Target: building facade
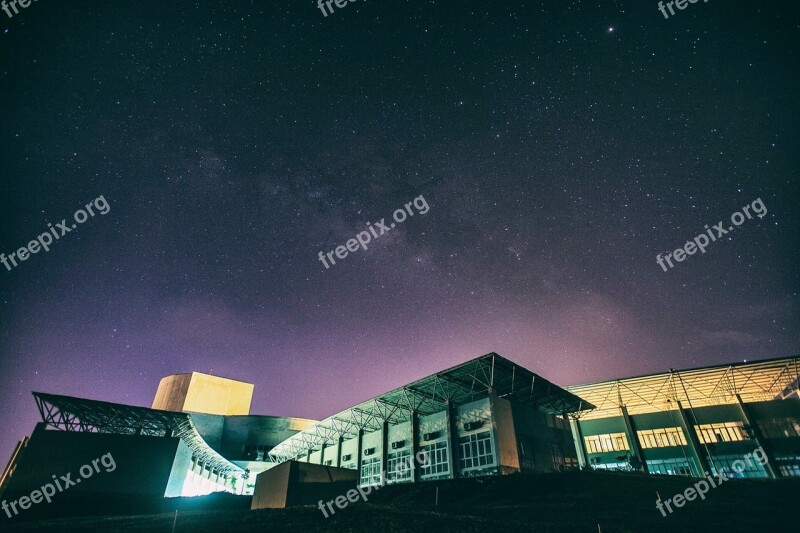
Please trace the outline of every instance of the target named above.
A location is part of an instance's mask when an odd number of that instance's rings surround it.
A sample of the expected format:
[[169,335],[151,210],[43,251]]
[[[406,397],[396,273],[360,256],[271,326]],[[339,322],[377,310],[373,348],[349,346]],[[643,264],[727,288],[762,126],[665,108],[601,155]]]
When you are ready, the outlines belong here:
[[[748,362],[669,372],[568,387],[570,391],[595,405],[595,409],[578,413],[571,417],[571,425],[580,464],[594,469],[637,470],[653,474],[702,476],[706,473],[724,472],[729,477],[763,478],[800,477],[800,399],[798,395],[798,378],[800,374],[800,357]],[[731,464],[757,448],[763,449],[767,459],[766,464],[748,464],[744,472],[736,472]]]
[[[311,472],[326,468],[347,469],[359,485],[416,482],[463,477],[558,471],[573,468],[639,471],[650,474],[697,476],[721,471],[730,477],[773,478],[800,476],[800,358],[793,357],[682,370],[561,388],[498,354],[490,353],[402,386],[318,421],[299,418],[249,415],[252,384],[194,373],[169,376],[162,380],[153,403],[155,409],[35,392],[34,397],[42,418],[30,437],[22,440],[0,479],[0,497],[11,498],[31,492],[47,482],[53,473],[70,471],[105,453],[114,455],[119,471],[87,481],[80,491],[133,494],[157,498],[227,492],[252,495],[257,475],[291,460]],[[737,471],[731,464],[758,448],[768,461]]]
[[[51,394],[33,393],[42,418],[30,437],[21,441],[0,479],[0,491],[5,495],[24,495],[41,486],[53,472],[74,469],[107,452],[118,459],[119,472],[114,476],[99,477],[81,485],[79,491],[106,493],[131,493],[151,497],[197,496],[217,492],[252,494],[256,475],[274,465],[267,454],[274,446],[316,422],[303,418],[247,415],[253,390],[252,384],[202,374],[192,373],[169,376],[161,381],[153,404],[173,409],[154,409]],[[201,408],[210,412],[189,412],[181,407]],[[212,413],[241,412],[245,414],[226,415]]]
[[[360,485],[376,484],[384,474],[388,483],[396,483],[522,472],[550,472],[577,465],[577,459],[567,420],[568,414],[593,407],[580,398],[495,353],[491,353],[398,388],[336,414],[296,434],[272,449],[270,454],[275,464],[290,460],[357,470]],[[429,458],[424,464],[409,468],[420,452]]]

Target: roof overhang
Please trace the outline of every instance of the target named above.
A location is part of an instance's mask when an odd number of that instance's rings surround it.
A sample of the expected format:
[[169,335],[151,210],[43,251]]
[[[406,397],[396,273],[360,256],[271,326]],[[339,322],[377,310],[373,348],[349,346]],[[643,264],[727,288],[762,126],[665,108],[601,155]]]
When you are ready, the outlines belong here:
[[461,405],[487,397],[492,393],[512,401],[529,405],[548,414],[564,415],[593,408],[591,404],[534,373],[495,353],[490,353],[421,379],[393,390],[340,412],[285,440],[270,451],[270,455],[276,463],[296,458],[303,454],[337,442],[339,437],[347,439],[356,436],[359,430],[372,431],[380,429],[384,421],[394,424],[410,421],[413,413],[423,416],[444,410],[448,404]]
[[245,471],[223,457],[209,446],[196,430],[188,413],[166,411],[73,397],[33,392],[43,422],[49,427],[55,430],[126,435],[136,435],[179,438],[189,447],[199,464],[203,464],[222,475],[242,475]]
[[800,379],[800,356],[706,367],[655,374],[566,387],[566,389],[596,405],[596,409],[580,416],[584,420],[619,416],[623,404],[631,415],[673,410],[679,400],[694,408],[713,405],[738,403],[737,395],[746,403],[798,397],[798,383]]

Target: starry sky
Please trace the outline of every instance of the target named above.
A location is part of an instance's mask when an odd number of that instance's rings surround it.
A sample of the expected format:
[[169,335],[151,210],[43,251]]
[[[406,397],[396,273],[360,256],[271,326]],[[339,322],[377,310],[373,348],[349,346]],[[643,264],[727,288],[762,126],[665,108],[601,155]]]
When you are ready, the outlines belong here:
[[[356,0],[324,18],[313,0],[176,2],[35,2],[10,19],[0,11],[1,251],[7,255],[102,194],[111,209],[96,216],[9,272],[0,266],[0,465],[38,420],[32,390],[149,406],[161,376],[195,370],[256,383],[252,413],[319,418],[441,369],[494,350],[562,386],[684,367],[800,354],[798,163],[800,9],[796,2],[701,1],[665,20],[654,1],[477,2]],[[769,210],[664,273],[655,255],[676,249],[758,197]],[[422,194],[430,207],[326,270],[317,255],[331,250]]]

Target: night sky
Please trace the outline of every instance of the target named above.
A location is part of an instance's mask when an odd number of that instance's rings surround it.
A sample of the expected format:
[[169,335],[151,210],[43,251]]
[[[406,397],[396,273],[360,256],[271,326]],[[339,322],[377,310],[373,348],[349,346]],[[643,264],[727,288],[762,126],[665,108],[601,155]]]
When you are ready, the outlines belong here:
[[[256,383],[252,413],[322,418],[372,396],[493,350],[561,385],[681,368],[800,354],[800,237],[798,216],[800,8],[796,2],[700,1],[664,20],[655,0],[511,2],[356,0],[324,18],[314,1],[70,2],[40,0],[11,18],[0,11],[0,164],[2,187],[0,250],[7,256],[102,194],[110,207],[9,271],[0,265],[0,467],[38,419],[32,390],[149,406],[161,376],[195,370]],[[768,210],[664,273],[655,256],[677,248],[759,197]],[[318,258],[421,195],[430,206],[327,270]]]

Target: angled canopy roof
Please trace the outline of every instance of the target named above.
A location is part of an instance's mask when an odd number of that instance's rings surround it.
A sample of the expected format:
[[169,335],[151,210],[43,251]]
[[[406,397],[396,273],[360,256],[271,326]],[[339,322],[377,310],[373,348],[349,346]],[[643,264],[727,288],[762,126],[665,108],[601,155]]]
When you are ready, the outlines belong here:
[[204,464],[223,475],[235,474],[240,476],[244,471],[211,449],[199,434],[194,426],[188,413],[156,410],[147,408],[58,395],[33,392],[44,424],[57,430],[131,435],[162,436],[177,437],[184,441],[200,464]]
[[800,357],[790,357],[751,362],[696,368],[567,387],[570,392],[576,394],[597,406],[595,410],[580,414],[583,420],[618,416],[620,406],[625,405],[630,415],[670,410],[674,409],[676,400],[687,406],[698,407],[713,405],[737,403],[736,394],[740,396],[743,402],[753,402],[798,397],[798,382],[800,378]]
[[374,431],[381,428],[383,420],[395,424],[410,421],[412,412],[422,416],[442,411],[449,401],[456,406],[487,397],[492,389],[500,397],[531,405],[546,413],[563,414],[593,408],[587,402],[528,370],[495,353],[490,353],[398,388],[336,414],[285,440],[269,452],[275,462],[281,462],[334,443],[341,437],[350,438],[357,435],[358,430]]

